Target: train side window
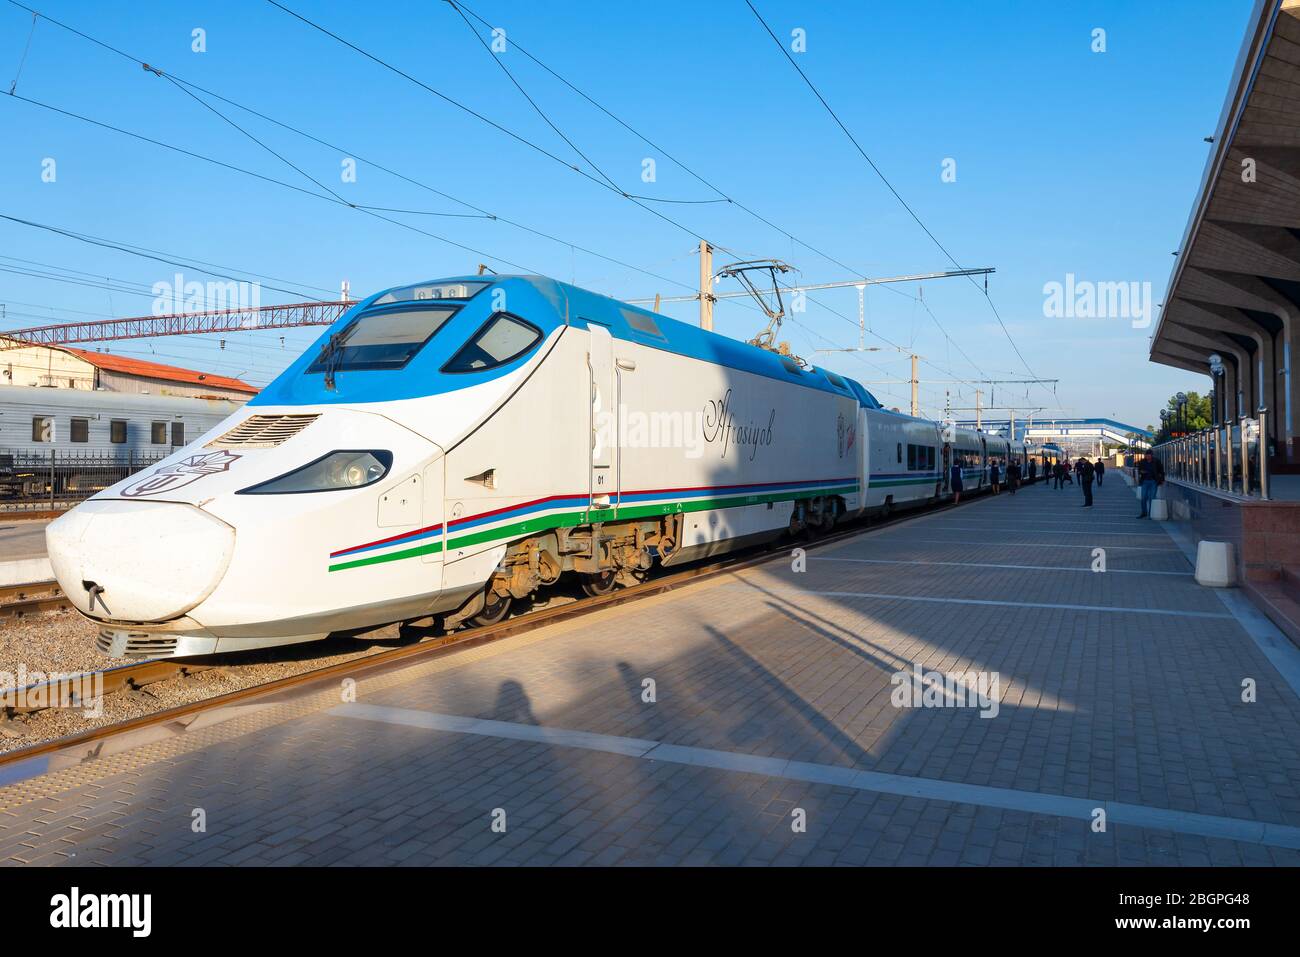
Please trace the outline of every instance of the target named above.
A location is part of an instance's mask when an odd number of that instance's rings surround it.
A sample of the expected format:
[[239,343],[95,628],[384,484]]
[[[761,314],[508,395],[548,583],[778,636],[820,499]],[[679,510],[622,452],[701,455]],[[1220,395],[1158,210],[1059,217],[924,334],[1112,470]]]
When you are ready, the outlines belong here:
[[897,461],[900,465],[902,462],[902,444],[898,442],[897,447]]
[[55,439],[54,418],[49,416],[38,416],[32,418],[32,441],[36,443],[53,443]]
[[917,447],[913,444],[909,443],[907,447],[907,469],[914,472],[917,468],[917,454],[916,456]]
[[127,440],[127,420],[110,420],[110,441],[114,444],[125,444]]
[[174,447],[179,447],[185,444],[184,430],[184,422],[173,422],[171,425],[171,445]]
[[443,373],[457,373],[481,371],[509,363],[530,351],[542,338],[541,332],[535,327],[521,319],[500,312],[491,318],[442,368]]
[[151,444],[159,445],[166,444],[167,440],[167,423],[155,421],[151,423]]
[[70,439],[72,443],[88,443],[88,438],[89,420],[85,418],[71,418]]

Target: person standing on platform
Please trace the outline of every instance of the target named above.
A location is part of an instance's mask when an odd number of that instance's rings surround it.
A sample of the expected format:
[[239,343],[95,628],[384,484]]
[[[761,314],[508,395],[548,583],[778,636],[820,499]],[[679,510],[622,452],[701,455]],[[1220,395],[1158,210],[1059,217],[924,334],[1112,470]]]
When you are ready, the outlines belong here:
[[1079,463],[1079,470],[1080,482],[1084,498],[1083,507],[1093,507],[1092,487],[1095,476],[1095,469],[1092,463],[1086,458],[1080,458]]
[[1014,495],[1019,487],[1021,478],[1021,467],[1018,461],[1012,460],[1007,467],[1007,483],[1010,494]]
[[990,459],[989,470],[989,477],[993,495],[1000,494],[1000,482],[1001,478],[997,458]]
[[1031,486],[1036,481],[1037,475],[1037,461],[1031,458],[1028,467],[1028,482]]
[[1104,474],[1106,469],[1103,458],[1099,456],[1095,467],[1096,483],[1099,488],[1103,483]]
[[1137,471],[1142,494],[1141,501],[1141,511],[1137,518],[1149,518],[1151,502],[1156,498],[1158,486],[1164,482],[1165,476],[1162,463],[1156,459],[1151,451],[1147,450],[1142,459],[1138,462]]
[[1057,461],[1051,465],[1052,474],[1054,481],[1054,488],[1059,490],[1063,488],[1064,480],[1064,471],[1061,462]]
[[961,495],[964,489],[962,473],[964,460],[960,457],[956,457],[950,470],[950,486],[953,493],[953,505],[959,504]]

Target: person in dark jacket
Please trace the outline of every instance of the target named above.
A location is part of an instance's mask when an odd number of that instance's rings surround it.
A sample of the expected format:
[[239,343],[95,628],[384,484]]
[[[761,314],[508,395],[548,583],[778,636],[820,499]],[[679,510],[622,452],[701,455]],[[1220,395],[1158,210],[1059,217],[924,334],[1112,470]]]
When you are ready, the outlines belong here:
[[1078,463],[1078,470],[1080,482],[1084,497],[1084,503],[1082,507],[1093,507],[1092,487],[1095,475],[1095,468],[1089,460],[1081,457]]
[[1063,488],[1064,480],[1064,468],[1061,462],[1058,461],[1052,464],[1052,473],[1054,480],[1054,488],[1059,489]]
[[1017,461],[1013,460],[1007,465],[1007,484],[1010,492],[1013,496],[1019,487],[1021,478],[1021,466]]
[[1098,460],[1094,467],[1097,487],[1100,487],[1103,483],[1104,474],[1106,469],[1103,459],[1099,456]]
[[1158,487],[1166,480],[1163,465],[1156,457],[1149,449],[1138,463],[1137,468],[1138,478],[1142,493],[1142,509],[1137,518],[1150,518],[1150,504],[1156,498]]
[[989,478],[993,494],[996,495],[1000,493],[1000,489],[1001,477],[997,459],[990,459],[989,468]]
[[1037,480],[1037,462],[1031,457],[1028,467],[1028,483],[1032,485]]
[[964,486],[962,473],[964,460],[960,456],[955,458],[950,470],[950,486],[953,493],[953,505],[959,504],[961,495],[964,489]]

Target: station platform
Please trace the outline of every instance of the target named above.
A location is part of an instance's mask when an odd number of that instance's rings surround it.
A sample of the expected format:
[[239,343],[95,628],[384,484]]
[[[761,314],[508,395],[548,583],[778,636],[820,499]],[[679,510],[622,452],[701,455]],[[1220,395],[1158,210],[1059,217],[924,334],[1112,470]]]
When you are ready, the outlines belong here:
[[[1237,592],[1198,587],[1183,548],[1159,523],[1137,520],[1134,494],[1117,476],[1110,477],[1086,510],[1077,487],[1036,486],[963,504],[574,620],[359,679],[353,695],[336,681],[150,729],[140,740],[113,741],[0,769],[0,861],[7,864],[728,865],[1298,865],[1300,853],[1300,653]],[[975,673],[986,694],[921,693],[916,668],[924,672]]]
[[0,586],[51,580],[53,576],[46,550],[45,529],[50,520],[30,519],[0,514]]

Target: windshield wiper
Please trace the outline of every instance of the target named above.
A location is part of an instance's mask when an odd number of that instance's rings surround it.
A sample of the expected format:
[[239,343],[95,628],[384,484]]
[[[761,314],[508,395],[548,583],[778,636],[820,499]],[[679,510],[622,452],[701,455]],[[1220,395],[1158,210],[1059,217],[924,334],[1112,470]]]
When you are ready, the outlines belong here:
[[324,366],[324,383],[327,390],[332,391],[337,391],[335,378],[342,361],[343,351],[342,347],[345,340],[352,333],[352,327],[348,327],[331,335],[316,362]]

